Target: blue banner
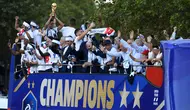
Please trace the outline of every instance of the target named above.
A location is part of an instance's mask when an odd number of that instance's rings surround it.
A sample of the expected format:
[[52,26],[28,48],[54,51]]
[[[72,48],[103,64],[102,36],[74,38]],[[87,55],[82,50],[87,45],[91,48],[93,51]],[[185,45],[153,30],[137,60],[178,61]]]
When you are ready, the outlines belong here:
[[189,69],[190,62],[189,58],[190,52],[190,40],[176,40],[172,41],[162,41],[161,44],[163,52],[164,60],[163,65],[164,63],[165,83],[164,85],[165,89],[165,94],[166,106],[165,106],[167,110],[190,110],[190,90],[189,86],[190,82],[190,73],[189,75],[190,67]]
[[145,110],[159,110],[164,108],[164,93],[163,86],[158,88],[149,83],[144,75],[136,75],[134,81],[132,85],[127,81],[128,75],[112,75],[106,74],[108,75],[96,74],[67,74],[59,73],[53,74],[48,74],[42,73],[44,74],[34,74],[30,75],[25,81],[25,78],[13,82],[13,90],[11,95],[12,99],[10,97],[9,104],[9,109],[12,110],[58,110],[63,109],[67,110],[82,109],[87,109],[87,110],[91,109],[96,110],[100,109],[109,110],[140,110],[138,109]]

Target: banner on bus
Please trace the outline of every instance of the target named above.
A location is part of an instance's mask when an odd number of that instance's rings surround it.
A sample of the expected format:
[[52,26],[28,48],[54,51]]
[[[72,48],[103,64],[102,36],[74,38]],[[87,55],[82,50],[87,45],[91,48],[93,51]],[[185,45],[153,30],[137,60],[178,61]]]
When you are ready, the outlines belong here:
[[128,75],[112,75],[106,74],[108,75],[96,74],[66,74],[60,73],[52,74],[45,73],[41,74],[34,74],[30,75],[27,79],[24,78],[20,80],[14,81],[13,86],[12,97],[9,101],[9,106],[10,110],[49,110],[47,109],[57,110],[64,109],[69,110],[73,110],[78,108],[81,109],[91,109],[96,110],[100,109],[107,110],[127,110],[125,109],[132,110],[136,110],[140,109],[145,110],[159,110],[164,108],[164,90],[163,86],[159,87],[154,86],[148,81],[144,75],[137,75],[135,76],[133,84],[130,84],[127,79],[128,79]]

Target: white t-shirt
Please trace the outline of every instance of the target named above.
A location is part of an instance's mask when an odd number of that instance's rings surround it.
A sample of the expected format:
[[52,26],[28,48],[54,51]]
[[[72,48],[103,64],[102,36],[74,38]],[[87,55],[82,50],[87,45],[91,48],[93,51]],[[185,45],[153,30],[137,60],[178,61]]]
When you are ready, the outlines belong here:
[[72,36],[73,39],[77,38],[76,37],[74,31],[75,33],[75,28],[69,26],[63,27],[62,28],[62,29],[58,31],[62,33],[62,36],[66,37],[67,36]]
[[131,46],[137,51],[135,52],[141,53],[145,50],[148,50],[148,47],[146,45],[140,46],[137,45],[136,42],[133,42]]
[[48,29],[48,27],[45,31],[46,36],[50,37],[50,36],[54,38],[57,37],[58,29],[58,27],[54,27],[56,28]]
[[35,30],[33,31],[34,41],[35,45],[37,43],[40,47],[41,45],[42,39],[41,32],[40,34],[39,30]]
[[79,37],[76,37],[74,41],[75,45],[75,50],[78,51],[79,51],[81,45],[83,41],[82,42],[82,38],[81,40],[76,39]]

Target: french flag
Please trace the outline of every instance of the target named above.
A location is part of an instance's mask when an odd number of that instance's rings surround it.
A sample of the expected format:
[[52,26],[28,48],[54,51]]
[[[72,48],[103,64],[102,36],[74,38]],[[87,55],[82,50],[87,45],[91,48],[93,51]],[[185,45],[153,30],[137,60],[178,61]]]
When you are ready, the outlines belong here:
[[113,28],[109,27],[105,28],[101,28],[91,29],[90,34],[106,34],[108,36],[113,36],[115,34],[115,30]]

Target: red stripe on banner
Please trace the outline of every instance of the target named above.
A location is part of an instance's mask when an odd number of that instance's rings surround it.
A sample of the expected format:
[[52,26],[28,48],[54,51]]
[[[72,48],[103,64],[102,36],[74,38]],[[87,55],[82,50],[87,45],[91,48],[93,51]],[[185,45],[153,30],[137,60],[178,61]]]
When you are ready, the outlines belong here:
[[114,31],[115,30],[110,27],[109,27],[107,28],[106,29],[105,34],[108,34],[109,35],[113,33]]
[[160,67],[147,67],[146,70],[146,77],[149,82],[153,85],[159,88],[162,86],[163,82],[163,69]]

